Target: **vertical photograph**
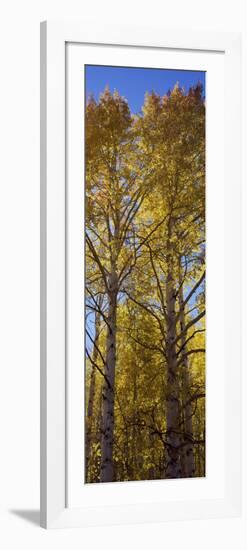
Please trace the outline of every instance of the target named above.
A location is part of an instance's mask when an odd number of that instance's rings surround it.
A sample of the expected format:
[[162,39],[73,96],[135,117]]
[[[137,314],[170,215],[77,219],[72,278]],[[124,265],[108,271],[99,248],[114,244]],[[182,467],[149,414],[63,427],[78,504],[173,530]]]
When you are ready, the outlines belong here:
[[85,175],[83,184],[85,189],[85,323],[85,409],[84,414],[85,436],[85,463],[82,467],[82,477],[85,483],[115,482],[205,477],[206,473],[206,299],[206,245],[205,222],[206,176],[205,171],[206,73],[201,71],[85,65]]

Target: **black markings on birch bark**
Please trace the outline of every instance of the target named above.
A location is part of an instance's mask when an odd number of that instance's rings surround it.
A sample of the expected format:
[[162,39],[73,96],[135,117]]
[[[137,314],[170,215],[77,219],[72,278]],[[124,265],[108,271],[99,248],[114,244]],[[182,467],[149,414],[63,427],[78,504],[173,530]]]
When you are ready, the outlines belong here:
[[167,384],[166,407],[166,413],[167,455],[166,478],[177,478],[181,476],[181,472],[179,446],[179,391],[177,361],[175,339],[176,341],[176,294],[174,276],[174,264],[172,254],[172,244],[171,240],[173,232],[173,226],[174,222],[172,216],[170,216],[168,226],[167,251],[167,259],[168,267],[166,285],[167,325],[166,350],[167,358]]
[[110,482],[114,480],[113,450],[114,436],[114,402],[116,354],[116,332],[117,328],[116,324],[117,318],[117,276],[115,270],[112,270],[109,279],[108,304],[108,323],[106,345],[106,358],[105,373],[109,384],[104,383],[103,392],[102,419],[101,453],[101,463],[100,482]]
[[[96,310],[95,315],[95,336],[94,341],[93,354],[92,358],[94,363],[91,367],[91,371],[89,393],[86,421],[86,465],[85,463],[86,471],[86,481],[89,482],[91,478],[91,470],[90,463],[92,452],[92,442],[93,444],[92,430],[93,416],[95,408],[95,394],[96,374],[96,370],[94,364],[97,364],[98,355],[99,355],[98,351],[100,328],[100,312]],[[102,304],[102,296],[99,300],[99,311]]]
[[183,285],[181,269],[181,260],[179,260],[179,303],[181,338],[181,345],[182,349],[181,354],[183,361],[180,367],[181,392],[182,396],[181,402],[183,414],[183,445],[181,450],[182,477],[193,477],[195,472],[195,468],[193,438],[192,402],[189,398],[191,387],[191,379],[189,370],[189,366],[186,343],[187,335],[185,331],[185,317],[184,306]]

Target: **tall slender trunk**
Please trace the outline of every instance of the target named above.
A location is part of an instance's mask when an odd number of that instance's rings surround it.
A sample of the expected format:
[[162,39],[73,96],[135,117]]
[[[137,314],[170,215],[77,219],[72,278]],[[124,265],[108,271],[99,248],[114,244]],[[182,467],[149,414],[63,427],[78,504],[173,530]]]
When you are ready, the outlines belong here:
[[[86,478],[87,482],[90,482],[90,461],[92,449],[92,434],[93,414],[95,397],[96,375],[96,370],[94,365],[92,365],[90,380],[89,395],[87,411],[86,426]],[[97,363],[98,355],[98,345],[100,330],[100,314],[98,310],[95,314],[95,334],[93,352],[92,358],[94,363]]]
[[183,437],[184,437],[183,445],[181,448],[181,453],[182,473],[183,477],[193,477],[195,474],[195,469],[194,448],[193,441],[192,404],[190,400],[191,380],[189,369],[189,364],[187,354],[187,349],[185,344],[186,340],[186,333],[184,332],[185,326],[185,315],[183,301],[184,303],[183,289],[183,285],[180,262],[179,263],[179,300],[180,322],[180,326],[182,334],[180,342],[182,350],[181,353],[181,358],[183,361],[181,365],[182,398],[184,433]]
[[168,274],[167,272],[166,293],[167,319],[166,352],[167,356],[167,381],[166,404],[166,413],[167,451],[168,457],[166,471],[166,478],[176,478],[181,477],[180,452],[179,452],[181,441],[179,421],[179,387],[176,348],[175,339],[176,341],[176,312],[175,308],[176,300],[176,293],[174,277],[174,263],[172,245],[171,241],[173,220],[170,216],[168,230],[167,253]]
[[[132,440],[132,471],[133,477],[134,479],[138,479],[138,447],[137,443],[138,435],[138,430],[137,423],[138,419],[137,410],[137,372],[136,365],[134,362],[133,367],[133,415]],[[136,353],[136,343],[133,348],[134,353]],[[136,356],[135,354],[134,359]]]
[[[101,447],[102,425],[102,386],[101,386],[98,398],[97,407],[96,429],[96,434],[95,439],[96,443],[100,445],[100,449]],[[100,482],[101,462],[101,456],[96,455],[98,456],[95,457],[94,464],[95,472],[94,481],[96,482]],[[102,379],[100,379],[101,381],[102,383]]]
[[104,383],[102,397],[103,401],[102,408],[102,427],[101,450],[101,467],[100,482],[110,482],[114,480],[113,452],[114,432],[114,393],[115,375],[116,353],[116,331],[117,301],[117,295],[118,291],[117,284],[117,278],[116,271],[113,269],[109,277],[108,303],[109,303],[108,309],[106,351],[106,360],[105,371],[106,379]]

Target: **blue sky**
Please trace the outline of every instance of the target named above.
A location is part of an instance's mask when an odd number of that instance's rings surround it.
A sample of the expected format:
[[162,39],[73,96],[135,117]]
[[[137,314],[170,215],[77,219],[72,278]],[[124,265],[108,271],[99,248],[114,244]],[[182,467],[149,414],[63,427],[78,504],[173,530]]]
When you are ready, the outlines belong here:
[[107,84],[112,93],[115,89],[128,100],[129,106],[132,113],[138,113],[141,109],[146,91],[150,92],[153,91],[163,95],[177,83],[187,91],[192,85],[196,85],[200,81],[203,85],[205,94],[205,72],[198,71],[143,68],[115,67],[108,66],[86,65],[85,71],[86,73],[86,95],[93,94],[97,101],[100,94],[104,89]]

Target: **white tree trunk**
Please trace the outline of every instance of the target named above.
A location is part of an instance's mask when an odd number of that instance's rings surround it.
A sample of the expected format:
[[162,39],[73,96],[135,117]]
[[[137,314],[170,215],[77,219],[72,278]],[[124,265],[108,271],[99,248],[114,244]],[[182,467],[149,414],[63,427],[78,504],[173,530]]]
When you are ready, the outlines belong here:
[[116,325],[117,303],[117,277],[114,270],[109,277],[109,290],[108,295],[109,305],[107,323],[108,322],[106,348],[106,360],[105,371],[106,379],[103,387],[102,402],[102,427],[101,450],[101,467],[100,482],[110,482],[114,481],[113,451],[114,435],[114,403],[116,352]]
[[[94,406],[95,394],[96,372],[95,366],[93,364],[90,378],[89,397],[87,410],[86,429],[86,480],[90,483],[90,462],[92,443],[92,427]],[[94,341],[93,354],[92,358],[94,363],[97,363],[98,353],[98,344],[100,329],[100,313],[96,311],[95,316],[95,336]]]
[[185,318],[183,302],[184,301],[183,292],[183,286],[180,274],[179,306],[180,312],[180,326],[182,334],[181,341],[181,357],[183,361],[181,365],[182,385],[182,394],[183,398],[182,401],[184,421],[184,438],[182,452],[183,477],[193,477],[195,473],[194,446],[193,443],[192,404],[190,400],[191,380],[188,358],[186,354],[187,350],[185,343],[187,335],[184,331],[185,327]]
[[166,478],[181,478],[180,452],[179,452],[181,441],[179,422],[179,385],[177,363],[176,346],[175,342],[176,338],[176,312],[175,308],[176,300],[176,294],[173,270],[173,253],[170,238],[172,234],[172,219],[170,219],[168,231],[167,254],[168,272],[166,286],[167,325],[166,345],[167,363],[167,383],[166,406],[166,436],[168,460],[167,459]]

